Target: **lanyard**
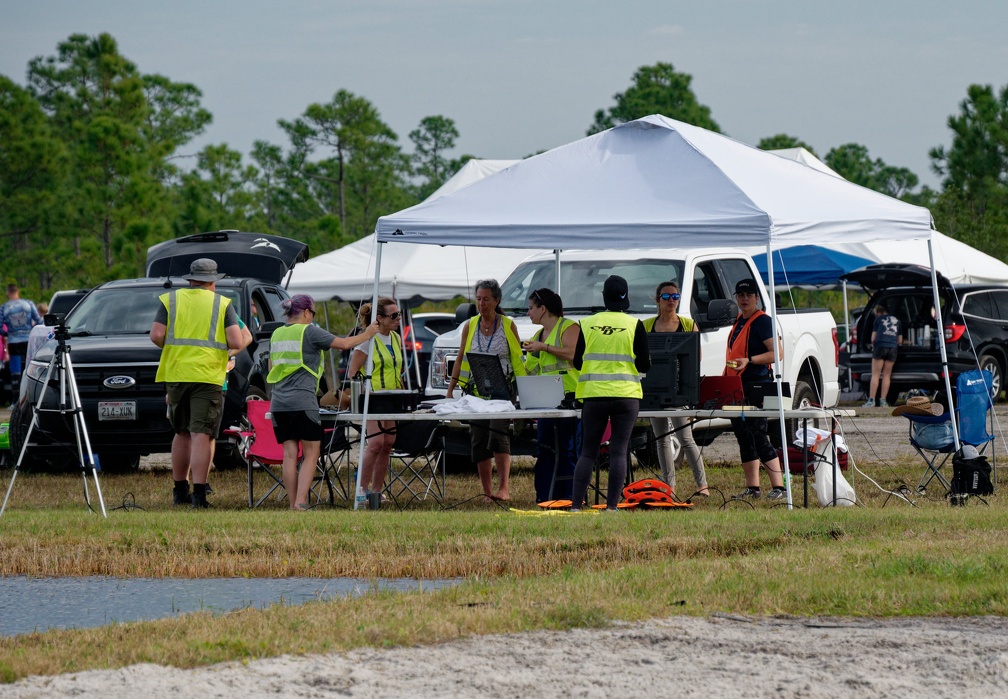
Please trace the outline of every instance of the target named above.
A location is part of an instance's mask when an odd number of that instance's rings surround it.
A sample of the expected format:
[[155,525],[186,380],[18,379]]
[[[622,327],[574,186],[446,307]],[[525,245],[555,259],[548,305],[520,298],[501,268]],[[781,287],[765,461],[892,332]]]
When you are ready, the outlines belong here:
[[478,352],[488,352],[492,343],[493,338],[497,331],[500,321],[500,317],[496,315],[493,330],[487,338],[486,344],[485,348],[482,343],[482,334],[480,321],[477,321],[477,326],[476,339]]

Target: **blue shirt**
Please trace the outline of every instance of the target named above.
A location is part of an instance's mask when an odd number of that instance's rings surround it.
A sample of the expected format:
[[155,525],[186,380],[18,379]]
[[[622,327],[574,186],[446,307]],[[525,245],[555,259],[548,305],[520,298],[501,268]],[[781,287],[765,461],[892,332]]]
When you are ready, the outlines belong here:
[[7,328],[7,335],[9,343],[27,343],[33,326],[42,324],[42,319],[33,303],[25,299],[14,299],[6,302],[0,309],[0,326],[5,324]]
[[880,316],[876,316],[873,326],[873,333],[875,336],[873,343],[875,347],[884,348],[889,347],[894,348],[898,346],[898,338],[901,334],[900,321],[894,316],[890,314]]

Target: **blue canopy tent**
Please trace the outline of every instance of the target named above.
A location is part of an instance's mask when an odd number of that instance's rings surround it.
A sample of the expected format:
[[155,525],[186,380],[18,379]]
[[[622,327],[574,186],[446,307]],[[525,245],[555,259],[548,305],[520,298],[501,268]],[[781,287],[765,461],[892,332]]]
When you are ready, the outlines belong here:
[[[876,262],[877,261],[813,245],[794,246],[773,251],[774,259],[774,276],[773,285],[778,288],[789,287],[814,288],[832,288],[840,286],[840,276],[854,270]],[[753,255],[755,264],[765,283],[770,284],[767,272],[767,261],[765,255]]]

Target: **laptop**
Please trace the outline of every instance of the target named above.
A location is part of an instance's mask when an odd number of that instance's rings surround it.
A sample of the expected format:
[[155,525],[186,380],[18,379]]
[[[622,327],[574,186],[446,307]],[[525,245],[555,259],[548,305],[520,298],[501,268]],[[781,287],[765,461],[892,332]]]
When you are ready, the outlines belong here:
[[745,405],[745,398],[742,383],[740,376],[702,376],[700,382],[697,408],[704,410],[716,410],[731,405]]
[[[468,351],[465,356],[470,366],[470,378],[478,389],[479,396],[487,399],[513,401],[510,384],[505,375],[499,358],[496,354]],[[464,389],[466,393],[470,394],[474,393],[471,386]]]
[[520,409],[554,409],[559,407],[563,401],[565,395],[562,375],[516,376]]

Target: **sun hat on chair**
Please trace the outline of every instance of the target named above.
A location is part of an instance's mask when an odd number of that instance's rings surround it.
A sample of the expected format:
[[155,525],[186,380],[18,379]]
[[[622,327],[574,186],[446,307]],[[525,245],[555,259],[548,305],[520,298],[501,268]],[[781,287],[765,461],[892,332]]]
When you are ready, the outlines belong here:
[[940,403],[932,403],[929,398],[921,396],[909,398],[905,405],[899,406],[892,411],[892,415],[896,416],[905,414],[923,416],[938,416],[943,414],[944,408]]

